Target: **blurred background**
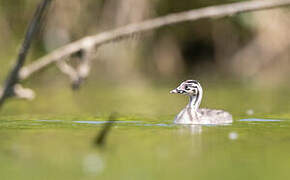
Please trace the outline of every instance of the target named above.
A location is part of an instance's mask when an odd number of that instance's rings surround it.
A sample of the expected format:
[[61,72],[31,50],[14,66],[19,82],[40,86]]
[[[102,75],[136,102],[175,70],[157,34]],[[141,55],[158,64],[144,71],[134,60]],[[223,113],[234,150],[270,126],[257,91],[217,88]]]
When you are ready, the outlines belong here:
[[[13,114],[18,112],[23,113],[104,113],[115,111],[126,113],[138,113],[150,115],[169,114],[185,104],[184,98],[168,95],[169,90],[185,79],[196,79],[200,81],[206,91],[203,105],[224,108],[230,108],[232,112],[240,115],[248,109],[260,109],[264,113],[285,112],[289,107],[287,94],[289,86],[290,62],[290,27],[289,8],[278,8],[278,9],[246,13],[219,19],[207,19],[168,26],[120,41],[107,44],[98,49],[94,57],[91,73],[88,79],[78,92],[71,91],[69,79],[58,70],[54,65],[34,75],[23,83],[36,91],[37,97],[33,102],[13,100],[6,104],[4,113]],[[221,1],[159,0],[85,0],[63,0],[53,2],[47,15],[46,21],[34,42],[27,60],[27,64],[59,47],[84,37],[152,18],[169,14],[207,6],[235,2],[225,0]],[[0,57],[1,61],[0,72],[0,80],[3,82],[15,59],[27,26],[39,1],[35,0],[0,0]],[[238,101],[239,105],[234,106]]]
[[[94,55],[90,76],[77,91],[72,90],[70,79],[59,70],[55,64],[34,74],[22,83],[24,87],[33,89],[37,97],[31,101],[13,98],[6,102],[0,112],[0,179],[19,179],[23,180],[44,179],[62,180],[67,179],[87,180],[104,179],[168,179],[197,179],[204,180],[213,179],[238,180],[253,179],[258,180],[289,179],[290,123],[290,32],[290,7],[246,13],[218,19],[208,19],[172,25],[101,46]],[[26,64],[30,63],[60,47],[85,37],[126,25],[169,14],[213,5],[237,2],[224,0],[61,0],[53,0],[44,23],[33,43]],[[40,0],[0,0],[0,82],[3,83],[16,58],[27,27]],[[229,125],[179,126],[172,123],[175,116],[187,103],[187,97],[169,94],[169,91],[177,87],[179,83],[187,79],[196,79],[201,83],[204,92],[201,107],[227,110],[233,115],[234,123]],[[104,147],[97,147],[95,142],[112,112],[117,114],[115,123],[112,127]],[[74,55],[72,64],[76,63]]]

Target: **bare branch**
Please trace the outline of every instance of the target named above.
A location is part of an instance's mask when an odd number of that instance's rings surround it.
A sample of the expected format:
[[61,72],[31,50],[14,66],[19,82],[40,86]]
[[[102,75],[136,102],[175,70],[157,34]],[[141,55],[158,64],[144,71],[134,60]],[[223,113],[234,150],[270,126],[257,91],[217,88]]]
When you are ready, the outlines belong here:
[[113,41],[132,36],[133,34],[140,33],[150,30],[169,25],[189,21],[193,21],[205,18],[218,18],[236,14],[238,13],[245,12],[256,11],[266,9],[279,7],[283,6],[290,5],[290,0],[269,0],[265,1],[252,1],[235,3],[224,5],[213,6],[179,13],[170,14],[166,16],[161,17],[149,20],[139,23],[133,24],[110,31],[105,32],[95,35],[86,37],[55,50],[49,54],[39,59],[33,63],[21,69],[19,79],[26,79],[32,74],[53,63],[57,61],[61,61],[63,58],[75,53],[82,49],[91,48],[95,46],[99,46],[107,43]]
[[78,74],[79,78],[79,80],[74,83],[72,87],[74,88],[72,89],[78,89],[83,81],[87,78],[90,72],[91,62],[93,57],[94,49],[95,48],[88,48],[83,50],[83,54],[81,60],[81,61],[77,69]]
[[10,97],[16,94],[18,88],[14,86],[19,82],[19,72],[22,67],[23,66],[29,49],[31,44],[32,40],[39,28],[41,23],[41,19],[43,18],[44,13],[51,1],[52,0],[43,0],[37,8],[37,9],[28,27],[22,46],[20,50],[15,64],[8,76],[5,83],[4,88],[1,94],[0,101],[0,107],[1,107],[5,100]]
[[56,63],[57,67],[61,70],[60,71],[69,76],[70,79],[72,83],[76,81],[78,81],[79,78],[78,75],[77,71],[64,60],[63,61],[59,61]]
[[76,69],[72,66],[68,64],[66,60],[68,60],[68,59],[61,61],[57,61],[56,64],[60,71],[69,76],[70,79],[72,84],[72,89],[74,90],[78,89],[83,81],[88,77],[90,70],[90,66],[92,58],[93,52],[93,48],[88,48],[81,51],[80,50],[81,54],[80,57],[76,58],[78,59],[78,65]]
[[[20,80],[24,80],[34,73],[44,68],[53,63],[57,63],[62,71],[70,76],[76,88],[80,86],[81,82],[89,75],[91,57],[93,50],[97,47],[107,43],[129,37],[133,35],[165,26],[188,21],[193,21],[206,18],[219,18],[243,12],[247,12],[279,7],[283,6],[290,5],[290,0],[278,0],[256,1],[243,2],[214,6],[178,13],[171,14],[161,17],[145,21],[140,23],[132,24],[120,28],[84,38],[57,49],[27,66],[23,67],[30,44],[41,22],[41,19],[51,0],[43,0],[36,12],[29,26],[15,65],[8,77],[5,83],[3,90],[0,89],[0,107],[6,99],[12,96],[17,95],[21,97],[33,97],[34,95],[32,91],[25,89],[20,86],[16,85]],[[84,56],[77,69],[75,69],[69,65],[62,61],[66,58],[78,52],[84,52]]]
[[90,70],[90,65],[94,51],[94,49],[92,48],[88,48],[83,50],[84,53],[79,66],[78,69],[78,73],[80,77],[86,79],[84,78],[88,77]]
[[14,93],[17,98],[19,98],[28,100],[32,100],[35,98],[35,94],[34,91],[28,88],[25,88],[20,85],[21,84],[18,84],[14,85]]
[[[20,84],[15,84],[13,87],[13,91],[11,92],[12,96],[16,96],[17,98],[29,100],[33,100],[35,98],[35,94],[33,90],[27,88],[23,88]],[[4,95],[3,94],[3,90],[4,89],[0,88],[0,96]]]

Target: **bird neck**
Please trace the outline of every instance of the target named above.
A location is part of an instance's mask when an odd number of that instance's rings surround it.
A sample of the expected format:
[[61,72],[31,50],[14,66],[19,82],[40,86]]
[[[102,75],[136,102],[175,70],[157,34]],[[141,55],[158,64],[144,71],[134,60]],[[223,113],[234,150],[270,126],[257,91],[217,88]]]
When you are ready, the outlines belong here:
[[189,100],[188,108],[189,106],[192,110],[197,111],[200,105],[202,97],[202,93],[200,92],[198,93],[197,94],[197,95],[193,96],[189,96],[190,98],[190,102]]

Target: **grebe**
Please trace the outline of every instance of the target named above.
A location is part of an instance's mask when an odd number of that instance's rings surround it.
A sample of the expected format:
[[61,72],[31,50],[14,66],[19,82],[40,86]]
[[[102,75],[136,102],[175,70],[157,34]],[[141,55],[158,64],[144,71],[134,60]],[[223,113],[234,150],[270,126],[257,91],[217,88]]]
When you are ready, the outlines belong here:
[[199,106],[201,102],[203,92],[200,83],[195,80],[187,80],[183,82],[177,87],[177,88],[169,92],[171,93],[175,93],[187,95],[189,96],[189,102],[187,106],[177,115],[174,121],[174,123],[179,124],[223,124],[232,123],[233,119],[231,114],[225,111],[221,110],[209,109],[205,109],[203,108],[199,109]]

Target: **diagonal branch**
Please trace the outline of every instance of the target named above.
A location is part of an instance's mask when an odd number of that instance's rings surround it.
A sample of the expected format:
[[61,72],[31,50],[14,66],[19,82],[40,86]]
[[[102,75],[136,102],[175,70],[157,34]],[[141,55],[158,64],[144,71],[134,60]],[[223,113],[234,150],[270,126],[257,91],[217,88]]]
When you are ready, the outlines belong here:
[[90,65],[93,57],[94,49],[92,48],[86,48],[88,49],[83,49],[80,51],[80,55],[77,57],[78,63],[77,67],[75,68],[68,63],[69,58],[65,59],[67,60],[57,61],[56,64],[57,66],[60,71],[65,74],[70,78],[72,86],[72,89],[75,90],[79,89],[80,86],[88,76],[89,75],[91,66]]
[[89,75],[91,66],[90,67],[93,57],[94,52],[94,48],[93,48],[82,49],[83,53],[82,58],[80,59],[81,61],[78,67],[77,66],[77,71],[79,79],[72,84],[73,89],[78,89],[82,83]]
[[[0,89],[0,107],[6,99],[12,96],[19,96],[19,94],[25,92],[26,95],[20,95],[22,97],[27,97],[25,98],[33,97],[33,92],[16,85],[19,81],[27,78],[34,73],[44,68],[53,63],[57,63],[64,67],[65,64],[61,64],[60,62],[74,54],[83,50],[88,50],[85,59],[75,71],[79,79],[83,79],[87,77],[89,72],[89,67],[91,56],[91,52],[93,52],[94,48],[110,42],[126,38],[138,33],[142,33],[151,30],[170,25],[188,21],[193,21],[206,18],[218,18],[233,15],[238,13],[256,11],[290,5],[290,0],[278,0],[256,1],[241,2],[224,5],[212,6],[184,12],[171,14],[157,18],[134,24],[131,24],[120,28],[84,38],[57,49],[45,56],[37,60],[28,66],[22,67],[32,40],[41,22],[45,10],[48,6],[51,0],[42,0],[42,2],[39,6],[29,26],[24,40],[15,65],[11,71],[5,83],[4,90]],[[76,81],[78,86],[81,83]]]
[[68,76],[72,83],[76,81],[78,81],[79,78],[78,75],[77,71],[74,69],[76,68],[74,68],[65,61],[67,60],[62,60],[64,61],[58,61],[56,64],[60,71]]
[[[37,8],[37,9],[28,27],[22,46],[20,50],[15,64],[8,76],[5,83],[4,87],[1,93],[0,102],[0,108],[6,99],[12,96],[17,95],[17,92],[24,92],[22,88],[21,90],[15,92],[15,87],[14,87],[19,81],[19,72],[22,67],[23,66],[29,49],[34,36],[39,28],[41,23],[41,21],[46,10],[51,1],[52,0],[43,0]],[[16,88],[17,89],[19,90],[19,88]]]
[[32,74],[36,72],[57,61],[62,61],[66,57],[78,52],[82,49],[92,48],[93,47],[102,45],[112,41],[118,40],[123,38],[127,38],[137,33],[141,33],[150,30],[169,25],[189,21],[193,21],[205,18],[212,18],[223,17],[243,12],[257,11],[260,10],[280,7],[283,6],[290,5],[290,0],[268,0],[266,1],[255,1],[241,2],[224,5],[212,6],[184,12],[171,14],[161,17],[145,21],[140,23],[132,24],[113,30],[105,32],[95,35],[86,37],[55,50],[47,55],[37,60],[31,64],[21,69],[19,76],[20,79],[26,79]]

